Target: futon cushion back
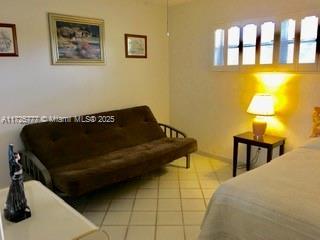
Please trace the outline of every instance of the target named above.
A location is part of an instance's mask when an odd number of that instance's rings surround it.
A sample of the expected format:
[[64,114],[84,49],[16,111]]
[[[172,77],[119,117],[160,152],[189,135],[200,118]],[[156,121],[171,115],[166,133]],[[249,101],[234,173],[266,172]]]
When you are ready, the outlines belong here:
[[[21,133],[21,137],[27,150],[32,151],[41,161],[46,167],[50,169],[73,163],[92,156],[96,156],[109,153],[120,149],[137,145],[165,137],[164,133],[158,124],[149,107],[144,106],[137,107],[81,116],[81,121],[74,118],[67,122],[47,122],[32,124],[25,126]],[[114,116],[114,122],[110,122]]]

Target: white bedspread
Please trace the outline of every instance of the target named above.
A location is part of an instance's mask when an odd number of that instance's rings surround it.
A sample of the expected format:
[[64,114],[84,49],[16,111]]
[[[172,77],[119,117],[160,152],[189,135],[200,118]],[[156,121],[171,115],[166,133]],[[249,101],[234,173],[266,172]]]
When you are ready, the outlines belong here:
[[320,240],[320,149],[305,146],[304,148],[298,148],[254,170],[239,176],[228,181],[221,185],[214,195],[208,207],[206,215],[202,224],[202,228],[199,239],[222,240],[305,240],[313,239]]

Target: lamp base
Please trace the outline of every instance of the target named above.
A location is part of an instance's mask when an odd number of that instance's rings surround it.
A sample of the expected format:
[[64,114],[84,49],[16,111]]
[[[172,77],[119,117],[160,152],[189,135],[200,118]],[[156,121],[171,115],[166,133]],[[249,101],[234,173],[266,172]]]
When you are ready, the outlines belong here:
[[258,140],[262,139],[264,134],[265,134],[266,129],[267,125],[266,121],[263,118],[255,117],[253,121],[253,123],[252,125],[254,138]]

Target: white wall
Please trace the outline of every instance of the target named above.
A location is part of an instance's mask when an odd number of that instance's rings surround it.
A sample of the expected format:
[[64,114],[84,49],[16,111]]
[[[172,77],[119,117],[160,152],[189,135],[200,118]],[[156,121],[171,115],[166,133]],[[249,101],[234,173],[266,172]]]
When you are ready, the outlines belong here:
[[[223,23],[230,24],[244,21],[250,19],[286,16],[296,12],[312,12],[320,7],[320,0],[308,0],[304,1],[298,0],[273,0],[267,1],[245,0],[241,1],[235,0],[216,1],[208,0],[195,0],[191,2],[170,8],[170,38],[169,47],[170,63],[171,123],[198,139],[200,151],[230,159],[232,155],[232,136],[245,131],[251,130],[252,117],[246,111],[252,96],[260,89],[259,83],[254,71],[246,73],[234,72],[214,72],[211,67],[213,60],[213,31]],[[312,107],[320,105],[320,74],[316,73],[302,74],[295,73],[281,89],[281,94],[287,100],[284,107],[277,113],[278,126],[273,128],[270,125],[269,134],[287,136],[287,149],[291,149],[303,143],[310,136]]]
[[[166,17],[165,6],[150,4],[143,0],[70,0],[66,1],[58,0],[1,0],[0,15],[0,22],[16,24],[17,30],[19,53],[19,57],[6,58],[0,57],[0,116],[17,115],[57,115],[68,116],[76,114],[90,113],[131,106],[146,104],[150,106],[159,121],[165,122],[169,121],[169,90],[168,67],[168,40],[166,36]],[[47,12],[52,12],[86,17],[101,18],[105,20],[105,31],[107,64],[102,66],[52,66],[51,61]],[[8,184],[7,145],[11,143],[15,144],[17,150],[22,148],[19,137],[19,133],[22,126],[0,124],[0,187]],[[124,33],[142,34],[148,36],[148,59],[126,59],[124,51]]]

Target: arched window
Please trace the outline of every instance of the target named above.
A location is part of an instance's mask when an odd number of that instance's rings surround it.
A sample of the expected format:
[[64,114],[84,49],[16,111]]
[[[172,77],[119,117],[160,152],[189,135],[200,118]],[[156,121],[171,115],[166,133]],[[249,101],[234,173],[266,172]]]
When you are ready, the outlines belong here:
[[313,16],[309,16],[302,19],[301,24],[300,46],[299,57],[299,63],[315,63],[316,61],[317,36],[318,30],[318,17]]
[[242,61],[243,65],[253,65],[255,64],[256,54],[256,44],[257,30],[257,26],[254,24],[249,24],[243,27],[243,59]]
[[239,53],[240,35],[240,28],[236,26],[234,26],[228,29],[228,44],[227,61],[227,65],[231,65],[229,66],[235,65],[239,65]]
[[272,64],[273,62],[273,58],[274,40],[275,24],[272,22],[266,22],[261,25],[261,34],[260,53],[260,64]]

